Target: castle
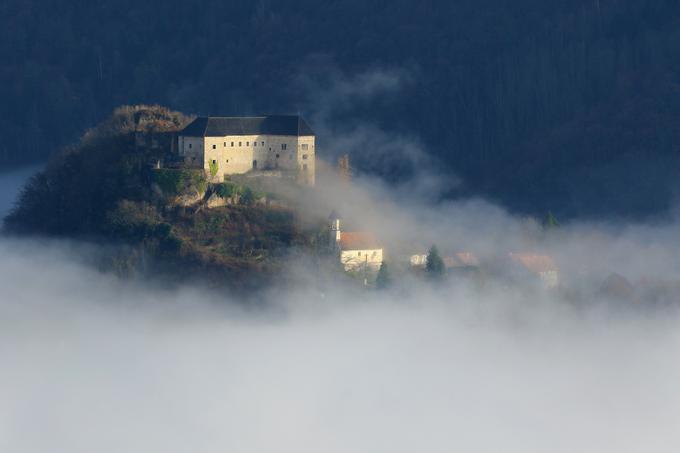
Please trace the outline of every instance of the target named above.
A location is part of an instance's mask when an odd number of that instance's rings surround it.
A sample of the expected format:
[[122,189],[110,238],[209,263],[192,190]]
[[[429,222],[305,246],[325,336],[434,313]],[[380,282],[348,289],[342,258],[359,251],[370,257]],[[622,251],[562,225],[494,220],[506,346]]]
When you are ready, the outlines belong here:
[[211,182],[222,182],[226,176],[262,170],[277,170],[282,174],[296,179],[299,183],[313,186],[315,182],[315,135],[307,123],[299,116],[274,115],[259,117],[198,117],[178,134],[178,151],[187,166],[204,169]]

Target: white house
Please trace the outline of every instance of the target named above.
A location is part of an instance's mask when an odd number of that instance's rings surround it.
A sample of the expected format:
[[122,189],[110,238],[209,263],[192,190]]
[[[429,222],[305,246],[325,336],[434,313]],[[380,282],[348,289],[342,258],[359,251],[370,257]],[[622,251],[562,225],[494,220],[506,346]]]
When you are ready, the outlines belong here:
[[545,289],[553,289],[558,287],[560,282],[559,273],[559,268],[551,257],[547,255],[541,255],[530,253],[509,253],[510,261],[525,271],[537,277]]

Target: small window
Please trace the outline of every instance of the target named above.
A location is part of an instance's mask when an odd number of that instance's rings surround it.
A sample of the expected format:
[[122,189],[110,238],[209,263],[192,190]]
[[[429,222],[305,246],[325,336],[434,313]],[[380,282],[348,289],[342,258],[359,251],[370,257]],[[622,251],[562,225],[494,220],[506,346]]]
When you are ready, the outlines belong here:
[[261,143],[261,146],[265,147],[263,146],[265,146],[265,142],[263,140]]
[[216,160],[212,160],[212,164],[214,165],[217,164]]
[[226,141],[225,143],[224,141],[224,147],[228,146],[227,145]]
[[281,144],[281,148],[282,150],[286,150],[287,148],[287,144],[283,143],[285,144]]
[[253,142],[254,147],[257,147],[257,142]]
[[277,160],[280,156],[279,154],[276,154],[276,155]]
[[190,150],[192,148],[192,144],[190,142],[189,147]]
[[226,163],[229,163],[229,159],[226,159]]
[[302,150],[308,150],[308,144],[302,144],[301,147]]
[[214,143],[212,146],[212,149],[216,149],[216,145]]
[[302,156],[303,160],[307,160],[308,159],[308,155],[306,154],[305,154]]
[[241,147],[242,146],[242,142],[238,142],[238,146]]
[[272,151],[272,149],[273,148],[269,147],[269,151]]
[[358,256],[361,256],[363,254],[360,252],[358,252]]
[[234,143],[232,140],[231,145],[231,147],[234,147]]
[[248,140],[246,143],[246,146],[250,146],[250,142]]
[[192,162],[195,162],[196,158],[197,157],[192,157]]

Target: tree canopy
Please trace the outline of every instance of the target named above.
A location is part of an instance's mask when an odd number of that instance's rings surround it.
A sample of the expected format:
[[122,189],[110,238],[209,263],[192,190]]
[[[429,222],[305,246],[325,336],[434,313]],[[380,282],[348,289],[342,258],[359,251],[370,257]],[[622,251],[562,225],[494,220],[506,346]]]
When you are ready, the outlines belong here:
[[[557,215],[647,214],[661,211],[670,205],[680,164],[680,3],[673,0],[562,1],[514,0],[405,0],[379,1],[339,0],[293,0],[245,2],[203,1],[200,8],[181,0],[4,1],[0,5],[0,136],[0,165],[41,160],[105,118],[115,106],[132,103],[159,103],[181,111],[204,114],[243,115],[276,112],[306,114],[322,134],[332,130],[344,135],[368,123],[399,137],[413,137],[446,174],[459,175],[465,182],[451,196],[467,193],[487,195],[521,212],[541,213],[552,207]],[[350,152],[355,170],[374,172],[393,180],[413,173],[412,161],[371,156],[362,144],[338,152]],[[391,87],[399,79],[397,94],[367,98],[381,86]],[[328,134],[319,141],[321,154],[331,148]],[[345,100],[352,88],[363,95],[354,101]],[[344,99],[340,106],[333,93]]]

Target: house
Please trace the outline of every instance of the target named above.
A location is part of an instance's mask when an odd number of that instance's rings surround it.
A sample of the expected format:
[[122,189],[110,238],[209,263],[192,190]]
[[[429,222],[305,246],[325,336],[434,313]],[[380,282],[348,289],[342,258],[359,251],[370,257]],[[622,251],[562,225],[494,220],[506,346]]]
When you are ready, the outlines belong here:
[[178,133],[178,153],[186,166],[204,169],[211,182],[222,182],[226,176],[261,170],[279,170],[281,174],[294,178],[301,184],[315,185],[315,134],[304,120],[298,116],[273,115],[260,117],[198,117]]
[[334,211],[329,218],[330,233],[329,244],[331,250],[338,254],[340,262],[346,271],[353,271],[351,272],[364,271],[377,272],[382,264],[384,255],[383,250],[375,236],[371,233],[367,232],[345,232],[341,230],[341,217]]
[[537,277],[544,288],[549,289],[553,289],[559,287],[559,268],[551,257],[546,255],[541,255],[530,253],[509,253],[509,259],[516,267],[523,271]]
[[[479,259],[472,252],[457,252],[450,256],[444,256],[442,259],[447,270],[455,269],[454,270],[460,269],[475,268],[480,268]],[[409,256],[409,264],[413,267],[426,267],[427,263],[427,254],[417,254]]]

